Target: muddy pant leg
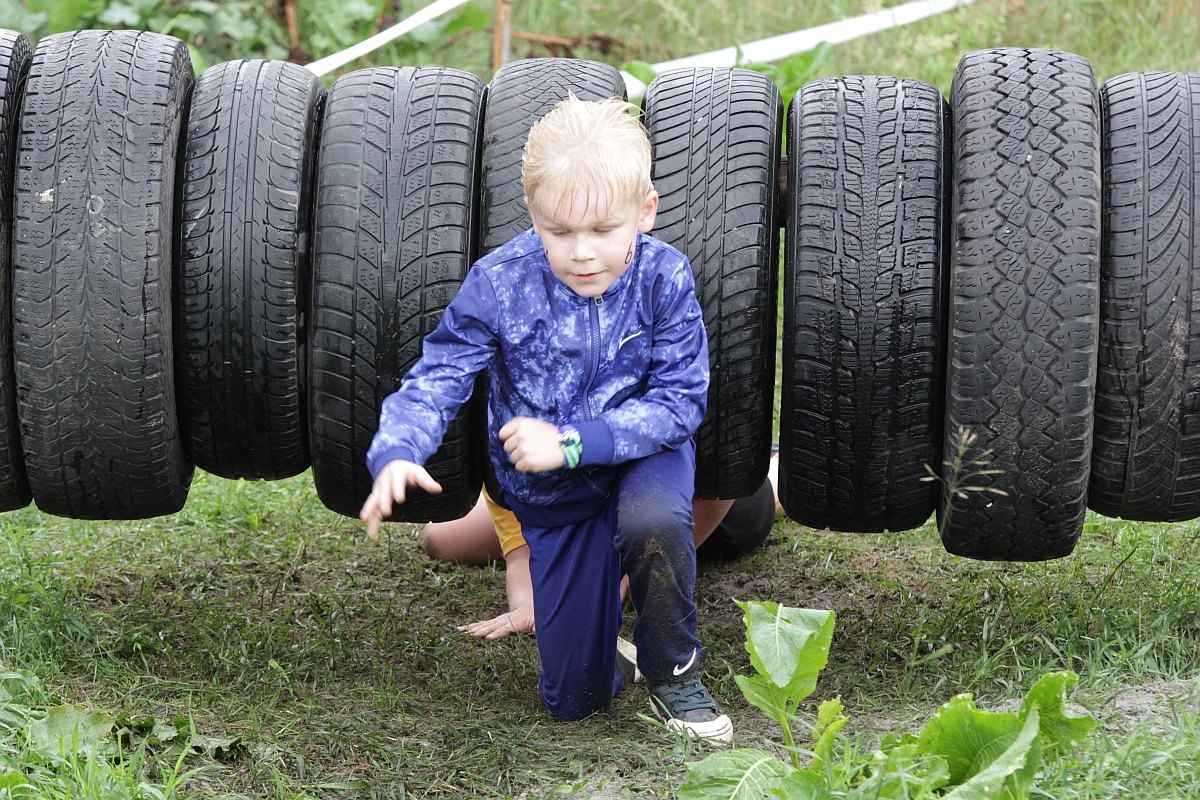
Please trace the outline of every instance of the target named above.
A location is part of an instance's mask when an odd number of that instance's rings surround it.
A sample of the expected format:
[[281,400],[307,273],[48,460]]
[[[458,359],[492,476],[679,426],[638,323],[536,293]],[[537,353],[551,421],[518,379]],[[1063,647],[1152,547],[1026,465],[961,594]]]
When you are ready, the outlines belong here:
[[540,689],[546,708],[558,720],[575,720],[608,708],[622,684],[615,667],[616,640],[621,626],[620,578],[621,574],[620,556],[613,548],[614,506],[611,502],[602,514],[579,523],[557,528],[538,528],[523,524],[523,532],[530,549],[529,567],[533,586],[536,639],[542,666]]
[[700,664],[703,654],[696,636],[696,609],[693,598],[696,575],[695,549],[692,537],[692,502],[695,468],[695,447],[690,441],[679,449],[661,452],[630,463],[617,478],[617,543],[625,572],[630,578],[630,595],[638,614],[634,632],[639,668],[651,682],[672,682],[692,673]]

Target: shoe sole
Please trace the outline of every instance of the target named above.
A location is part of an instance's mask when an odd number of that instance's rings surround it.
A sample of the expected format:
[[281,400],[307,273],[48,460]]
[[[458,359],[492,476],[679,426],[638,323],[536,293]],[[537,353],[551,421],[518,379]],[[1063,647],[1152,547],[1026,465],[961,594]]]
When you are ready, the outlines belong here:
[[697,723],[684,721],[676,718],[665,716],[661,708],[652,700],[650,704],[653,712],[657,718],[665,723],[668,728],[676,730],[685,735],[694,735],[703,740],[724,743],[730,743],[732,739],[733,726],[727,715],[723,714],[713,720]]

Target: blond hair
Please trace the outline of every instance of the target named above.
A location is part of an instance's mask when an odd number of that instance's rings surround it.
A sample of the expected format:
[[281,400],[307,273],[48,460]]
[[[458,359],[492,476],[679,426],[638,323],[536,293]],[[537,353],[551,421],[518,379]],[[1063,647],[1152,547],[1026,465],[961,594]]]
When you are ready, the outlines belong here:
[[598,101],[582,101],[570,92],[567,98],[560,102],[532,127],[523,154],[522,180],[527,204],[540,190],[547,189],[555,195],[553,207],[559,212],[570,202],[576,188],[586,188],[589,201],[606,195],[608,203],[631,202],[640,206],[653,188],[651,181],[651,146],[645,129],[636,115],[640,113],[638,107],[616,96]]

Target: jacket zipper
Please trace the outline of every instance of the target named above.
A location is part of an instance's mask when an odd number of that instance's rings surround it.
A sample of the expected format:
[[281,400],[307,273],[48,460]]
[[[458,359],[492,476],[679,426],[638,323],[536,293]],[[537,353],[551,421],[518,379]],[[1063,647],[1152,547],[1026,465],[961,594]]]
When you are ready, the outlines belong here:
[[586,419],[590,421],[593,419],[592,413],[590,392],[595,379],[598,373],[600,341],[599,307],[603,305],[604,301],[602,296],[596,296],[589,303],[589,326],[591,350],[591,356],[588,375],[584,388],[584,410]]
[[[591,348],[591,356],[588,375],[584,385],[583,409],[585,418],[589,421],[593,420],[590,392],[595,379],[598,373],[600,341],[599,307],[603,305],[604,301],[602,296],[597,296],[588,302],[589,312],[589,336]],[[607,496],[590,476],[581,470],[578,475],[598,494],[602,496]]]

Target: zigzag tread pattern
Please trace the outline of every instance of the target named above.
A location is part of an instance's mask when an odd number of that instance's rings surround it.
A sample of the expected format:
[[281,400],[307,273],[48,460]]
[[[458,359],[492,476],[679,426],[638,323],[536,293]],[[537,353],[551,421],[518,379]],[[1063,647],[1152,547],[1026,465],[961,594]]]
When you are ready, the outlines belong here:
[[146,518],[178,511],[185,502],[193,468],[183,452],[174,397],[172,343],[172,224],[177,147],[192,70],[186,45],[174,37],[131,31],[84,31],[43,37],[33,55],[21,115],[17,154],[13,240],[14,356],[21,433],[32,494],[40,509],[63,516],[98,519]]
[[1088,506],[1109,516],[1148,521],[1181,521],[1200,517],[1200,93],[1200,75],[1152,72],[1121,75],[1110,79],[1101,89],[1104,136],[1102,155],[1105,184],[1105,224],[1101,268],[1101,317],[1096,414]]
[[1099,108],[1095,79],[1087,59],[1061,51],[1005,48],[970,53],[962,58],[953,80],[951,99],[955,170],[952,217],[954,226],[950,293],[945,451],[948,459],[956,452],[961,429],[978,437],[965,458],[986,460],[999,474],[970,477],[970,485],[1005,492],[974,491],[942,501],[943,543],[951,553],[986,560],[1031,561],[1061,557],[1071,553],[1083,527],[1090,468],[1098,327],[1100,230]]
[[11,257],[10,233],[12,225],[13,148],[22,93],[31,58],[30,44],[24,35],[11,31],[0,31],[0,511],[14,510],[28,505],[31,498],[20,441],[12,360]]
[[[330,90],[322,127],[315,211],[314,273],[309,344],[309,408],[313,473],[319,496],[329,509],[356,517],[373,483],[364,460],[377,427],[382,403],[420,356],[422,339],[434,330],[469,269],[478,250],[475,184],[484,86],[474,75],[447,68],[378,68],[353,72],[339,78]],[[451,422],[441,446],[426,466],[444,490],[434,498],[416,490],[392,518],[395,522],[458,519],[476,503],[482,481],[478,399],[472,398]]]
[[750,496],[762,486],[769,466],[775,367],[777,268],[779,233],[776,204],[783,115],[781,98],[775,84],[760,73],[737,69],[690,69],[665,72],[650,83],[644,101],[645,122],[653,149],[652,180],[661,198],[653,235],[685,253],[691,265],[707,332],[711,374],[707,415],[696,435],[697,451],[696,493],[698,497],[727,499]]
[[302,388],[301,315],[305,307],[314,166],[324,87],[309,70],[283,61],[230,61],[207,69],[194,86],[184,147],[179,228],[179,402],[186,447],[195,465],[226,478],[275,479],[293,476],[308,467],[307,426]]
[[521,180],[521,157],[531,126],[571,92],[581,100],[598,100],[614,96],[625,97],[625,87],[618,71],[610,65],[580,59],[538,58],[510,62],[497,71],[488,87],[488,96],[483,124],[481,192],[482,253],[490,252],[525,230],[532,224],[523,199],[523,186]]
[[943,123],[946,105],[936,87],[916,81],[859,76],[814,81],[801,88],[789,109],[789,167],[793,167],[785,265],[784,391],[781,402],[781,497],[790,517],[809,527],[858,532],[899,531],[922,525],[934,510],[936,486],[924,480],[927,466],[939,465],[942,428],[941,332],[943,328]]

